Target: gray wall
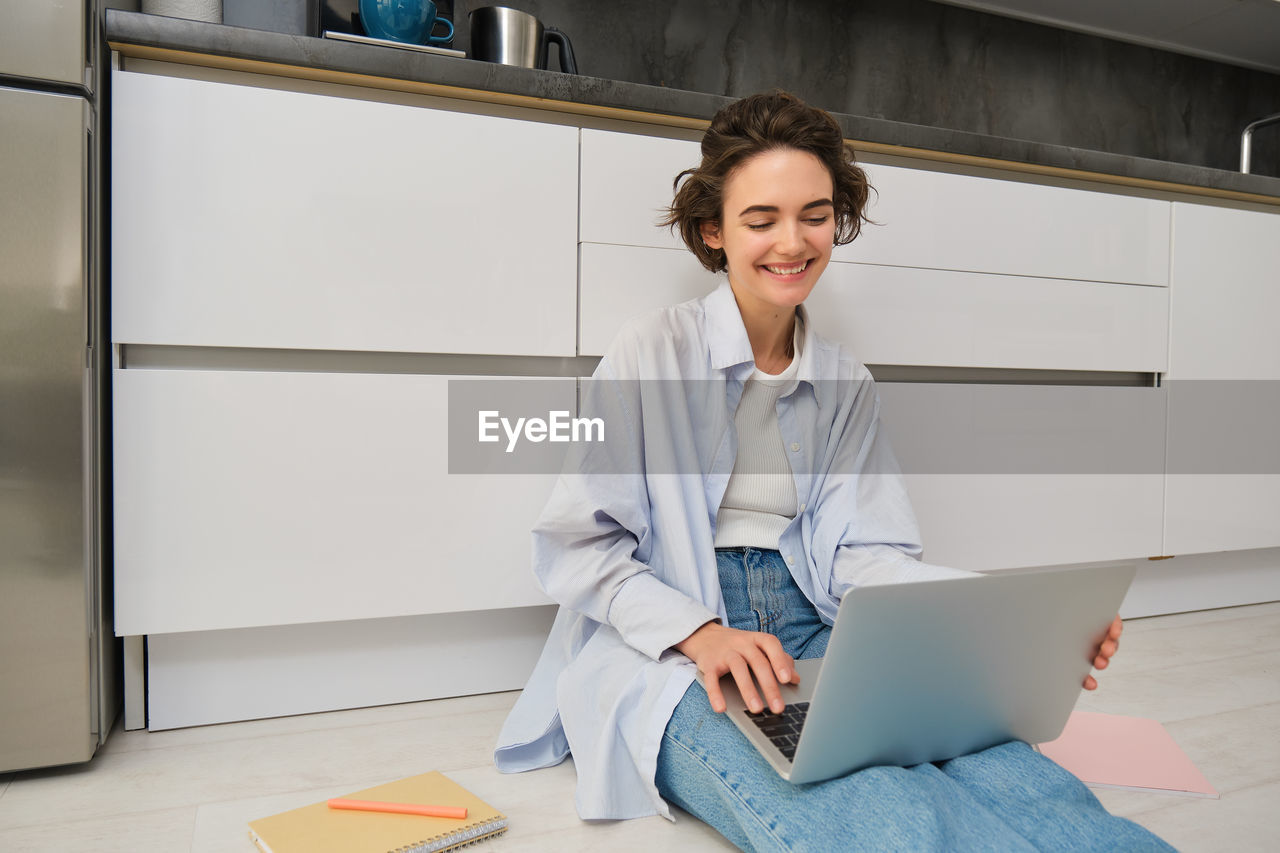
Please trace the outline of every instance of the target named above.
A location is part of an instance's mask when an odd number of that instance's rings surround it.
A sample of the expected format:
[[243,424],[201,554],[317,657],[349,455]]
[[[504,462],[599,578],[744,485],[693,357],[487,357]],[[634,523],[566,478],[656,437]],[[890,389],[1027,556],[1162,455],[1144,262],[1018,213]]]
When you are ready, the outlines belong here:
[[[840,112],[1232,170],[1238,168],[1240,130],[1251,120],[1280,110],[1280,76],[921,0],[794,0],[785,3],[754,0],[671,0],[661,3],[626,0],[495,0],[529,12],[570,35],[582,74],[736,97],[779,85],[819,106]],[[1280,125],[1257,131],[1254,142],[1254,173],[1280,175]],[[455,46],[469,46],[468,10],[496,1],[454,0]]]

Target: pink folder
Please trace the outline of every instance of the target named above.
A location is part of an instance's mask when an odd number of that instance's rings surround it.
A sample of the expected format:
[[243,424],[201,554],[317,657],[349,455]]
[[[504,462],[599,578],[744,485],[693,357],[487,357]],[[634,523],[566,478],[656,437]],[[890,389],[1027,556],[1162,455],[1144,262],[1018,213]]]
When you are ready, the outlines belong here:
[[1072,713],[1061,736],[1052,742],[1039,745],[1040,751],[1089,785],[1142,790],[1159,790],[1215,798],[1220,796],[1157,720],[1077,711]]

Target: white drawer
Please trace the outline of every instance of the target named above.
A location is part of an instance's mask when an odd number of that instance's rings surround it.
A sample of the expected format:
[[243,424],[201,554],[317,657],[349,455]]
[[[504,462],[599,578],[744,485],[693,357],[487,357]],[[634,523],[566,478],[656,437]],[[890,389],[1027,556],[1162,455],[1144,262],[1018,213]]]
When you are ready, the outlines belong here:
[[[869,212],[878,225],[868,224],[854,243],[836,249],[835,260],[949,270],[1166,286],[1169,274],[1169,203],[1092,191],[864,163],[874,189]],[[654,225],[672,199],[674,177],[700,161],[700,146],[693,142],[585,129],[582,133],[581,241],[661,248],[683,247],[678,237]]]
[[1157,372],[1167,368],[1169,292],[1167,288],[841,263],[832,263],[807,303],[819,331],[846,344],[866,363],[931,366],[1143,372]]
[[1163,475],[987,475],[906,475],[906,486],[921,529],[927,562],[977,571],[1051,565],[1143,559],[1161,554]]
[[581,241],[662,248],[683,248],[684,244],[676,234],[655,224],[665,213],[673,198],[673,181],[680,172],[699,164],[701,156],[699,142],[584,129],[581,136],[581,216],[579,236]]
[[622,325],[628,320],[655,310],[702,296],[714,290],[725,278],[704,269],[691,253],[683,249],[665,249],[583,243],[580,248],[580,314],[579,348],[582,355],[603,355]]
[[1280,341],[1275,330],[1280,311],[1280,213],[1228,209],[1206,205],[1180,203],[1173,205],[1174,229],[1172,288],[1175,293],[1171,321],[1171,379],[1241,379],[1280,380]]
[[113,77],[113,339],[117,343],[569,356],[573,354],[576,262],[577,129],[495,117],[116,71]]
[[[832,262],[807,303],[818,333],[846,344],[866,364],[1150,372],[1166,369],[1169,289],[1165,288],[977,274]],[[580,349],[583,355],[602,355],[622,324],[632,317],[712,291],[723,278],[705,271],[687,251],[590,244],[581,245]]]
[[[114,372],[114,443],[116,632],[130,635],[384,617],[545,604],[530,572],[530,529],[550,493],[554,476],[450,474],[446,400],[450,376],[239,372],[125,369]],[[574,380],[545,380],[564,410],[574,411]]]
[[1164,286],[1168,284],[1170,203],[1091,191],[871,164],[866,168],[875,191],[868,213],[879,225],[866,225],[860,238],[834,252],[835,260],[1026,276]]
[[1153,388],[939,384],[878,382],[883,428],[899,459],[922,533],[926,561],[975,570],[1143,558],[1161,554],[1166,407],[1164,390]]

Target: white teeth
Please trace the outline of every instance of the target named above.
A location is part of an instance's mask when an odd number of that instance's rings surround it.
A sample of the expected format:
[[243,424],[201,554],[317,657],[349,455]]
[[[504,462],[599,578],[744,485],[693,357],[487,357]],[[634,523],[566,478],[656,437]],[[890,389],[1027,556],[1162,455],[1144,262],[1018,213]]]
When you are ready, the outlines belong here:
[[765,265],[766,269],[775,274],[782,275],[788,275],[797,274],[803,271],[807,266],[807,261],[793,267],[782,267]]

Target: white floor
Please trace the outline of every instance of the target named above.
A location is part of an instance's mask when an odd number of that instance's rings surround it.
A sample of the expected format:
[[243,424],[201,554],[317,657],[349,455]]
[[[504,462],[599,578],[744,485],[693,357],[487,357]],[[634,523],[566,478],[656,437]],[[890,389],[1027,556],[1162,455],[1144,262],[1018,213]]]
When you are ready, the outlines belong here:
[[[515,693],[506,693],[154,733],[117,731],[88,765],[0,775],[0,851],[21,851],[254,851],[245,828],[249,820],[396,778],[438,768],[509,815],[512,830],[482,848],[495,851],[665,851],[733,849],[703,825],[684,815],[674,824],[658,818],[607,824],[583,824],[572,808],[574,776],[571,764],[529,774],[502,776],[490,766],[489,752]],[[1280,835],[1280,603],[1274,603],[1128,621],[1121,652],[1095,694],[1083,696],[1079,709],[1158,718],[1223,795],[1216,800],[1155,793],[1101,790],[1096,793],[1113,812],[1135,819],[1184,851],[1273,850]]]

